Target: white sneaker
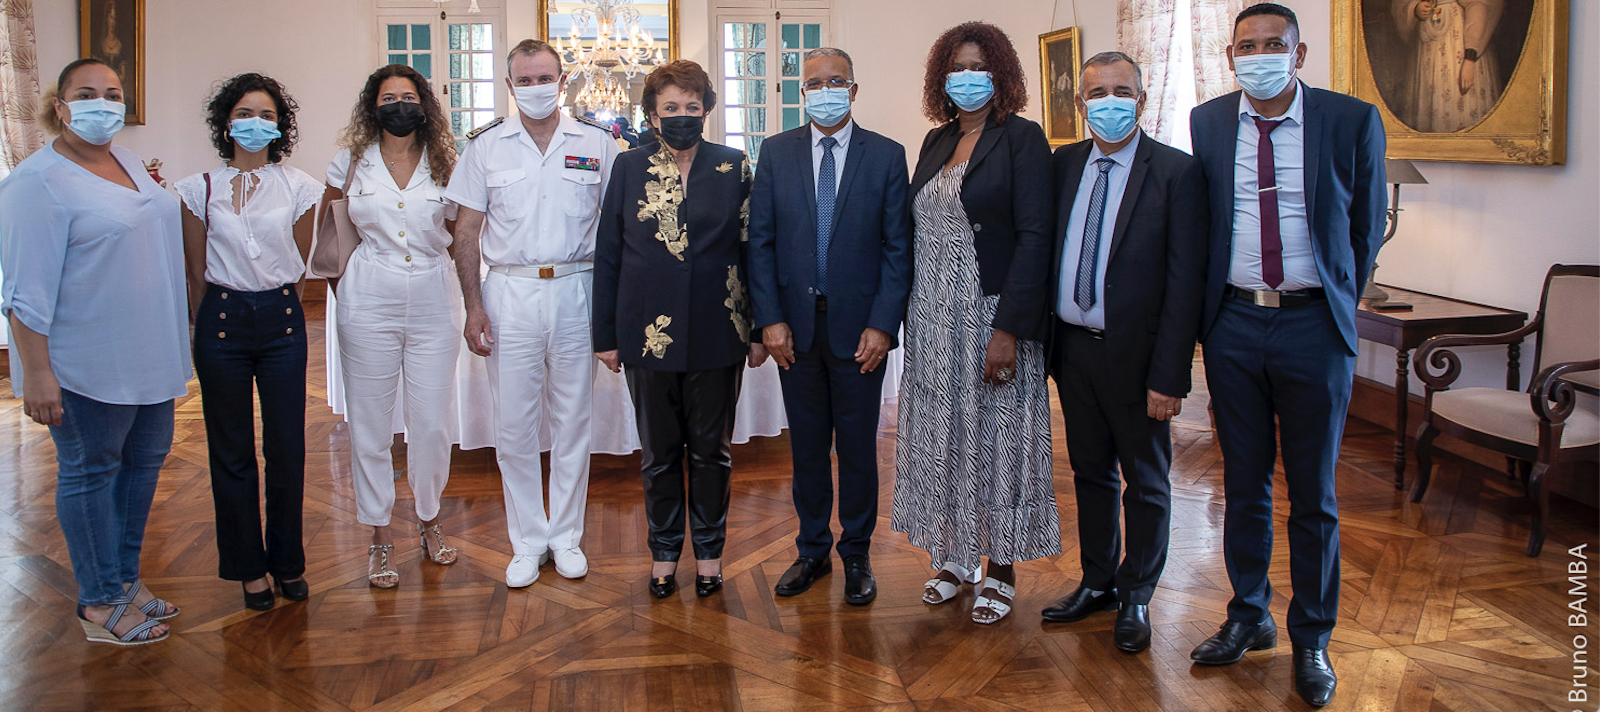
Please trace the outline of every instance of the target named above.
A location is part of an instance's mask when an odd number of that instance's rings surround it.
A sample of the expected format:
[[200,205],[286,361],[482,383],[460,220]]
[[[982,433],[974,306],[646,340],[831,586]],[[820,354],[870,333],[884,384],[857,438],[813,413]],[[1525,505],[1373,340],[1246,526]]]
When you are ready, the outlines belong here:
[[539,567],[547,553],[539,555],[515,555],[506,569],[506,583],[509,588],[521,588],[533,584],[539,578]]
[[587,574],[588,566],[587,560],[580,548],[574,547],[565,549],[557,549],[553,550],[556,569],[561,576],[568,579],[582,578]]

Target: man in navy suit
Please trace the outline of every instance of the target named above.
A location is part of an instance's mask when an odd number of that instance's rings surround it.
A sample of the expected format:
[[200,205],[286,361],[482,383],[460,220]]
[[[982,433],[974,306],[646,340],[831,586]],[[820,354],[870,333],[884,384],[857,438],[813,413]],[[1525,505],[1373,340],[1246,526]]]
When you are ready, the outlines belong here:
[[1325,651],[1338,613],[1340,574],[1335,469],[1351,391],[1356,347],[1355,311],[1381,241],[1385,219],[1384,133],[1377,109],[1354,98],[1306,86],[1295,77],[1307,54],[1293,11],[1268,2],[1248,8],[1237,17],[1229,58],[1243,90],[1205,103],[1191,114],[1193,145],[1209,184],[1211,216],[1207,290],[1200,331],[1207,377],[1224,464],[1226,566],[1234,592],[1222,630],[1194,649],[1191,658],[1201,664],[1229,664],[1250,650],[1274,647],[1278,632],[1269,612],[1273,528],[1271,491],[1277,436],[1281,437],[1287,495],[1292,597],[1286,621],[1294,651],[1295,689],[1312,706],[1331,702],[1337,681]]
[[903,146],[853,123],[849,110],[858,90],[850,57],[839,49],[824,48],[807,53],[802,80],[810,124],[769,138],[763,145],[751,198],[749,233],[750,288],[757,327],[778,366],[789,424],[793,462],[793,498],[799,518],[798,557],[774,587],[777,595],[798,595],[831,570],[833,488],[830,449],[837,449],[840,534],[837,547],[846,571],[845,601],[859,606],[872,602],[877,592],[869,561],[870,539],[877,519],[878,481],[876,437],[886,357],[905,314],[910,286],[910,238],[907,207],[908,174]]

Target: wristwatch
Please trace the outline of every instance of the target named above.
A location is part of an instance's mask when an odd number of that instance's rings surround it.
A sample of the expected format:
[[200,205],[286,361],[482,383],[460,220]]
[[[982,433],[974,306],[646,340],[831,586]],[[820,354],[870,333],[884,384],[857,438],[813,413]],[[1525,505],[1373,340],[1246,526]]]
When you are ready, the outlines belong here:
[[1464,60],[1469,61],[1473,61],[1475,62],[1479,60],[1479,54],[1477,50],[1470,48],[1464,49]]

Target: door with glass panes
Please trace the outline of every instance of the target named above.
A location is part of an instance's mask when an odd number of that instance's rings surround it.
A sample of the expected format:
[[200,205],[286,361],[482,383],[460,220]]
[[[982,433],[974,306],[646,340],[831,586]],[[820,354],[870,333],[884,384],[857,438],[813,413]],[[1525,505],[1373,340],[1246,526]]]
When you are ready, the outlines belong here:
[[711,122],[722,143],[746,151],[753,164],[758,163],[761,144],[768,136],[801,126],[808,122],[800,89],[803,58],[807,51],[827,46],[828,21],[826,13],[806,13],[796,12],[718,15],[716,23],[720,51],[714,70],[720,78],[719,110]]
[[467,134],[507,112],[499,78],[503,76],[504,35],[495,22],[472,16],[440,18],[440,13],[424,14],[384,15],[379,17],[379,36],[382,43],[381,62],[388,64],[407,64],[429,80],[443,105],[459,151],[464,149]]

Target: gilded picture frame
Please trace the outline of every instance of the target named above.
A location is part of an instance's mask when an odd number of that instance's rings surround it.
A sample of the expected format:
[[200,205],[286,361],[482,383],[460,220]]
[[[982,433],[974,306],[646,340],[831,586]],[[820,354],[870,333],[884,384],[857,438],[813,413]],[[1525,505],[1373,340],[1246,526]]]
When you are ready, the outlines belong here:
[[[1333,88],[1378,106],[1387,135],[1389,158],[1417,160],[1546,166],[1563,164],[1566,158],[1569,0],[1332,0]],[[1477,35],[1463,29],[1469,25],[1480,29]]]
[[145,0],[80,0],[80,57],[100,59],[117,71],[123,85],[124,103],[126,107],[125,125],[135,126],[144,124]]
[[1082,118],[1079,114],[1075,101],[1079,68],[1081,64],[1081,38],[1079,28],[1070,27],[1039,35],[1042,124],[1051,148],[1077,142],[1083,139]]

